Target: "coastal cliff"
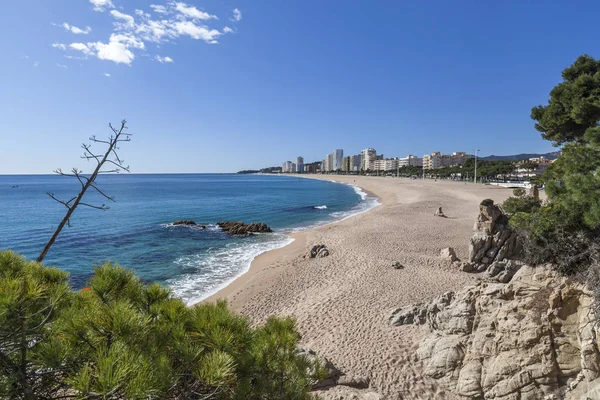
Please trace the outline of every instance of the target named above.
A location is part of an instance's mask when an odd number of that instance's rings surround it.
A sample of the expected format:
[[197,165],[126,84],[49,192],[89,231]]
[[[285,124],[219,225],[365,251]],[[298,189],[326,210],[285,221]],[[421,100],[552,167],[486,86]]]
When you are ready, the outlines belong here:
[[[496,399],[500,400],[551,399],[600,399],[600,358],[597,321],[593,309],[593,295],[585,284],[559,274],[552,265],[530,266],[495,255],[512,254],[516,246],[516,239],[506,224],[496,224],[507,219],[500,208],[488,204],[481,206],[471,241],[470,262],[461,264],[462,269],[469,272],[485,272],[479,282],[462,290],[445,293],[431,301],[399,308],[393,311],[390,320],[391,325],[423,325],[428,331],[419,345],[415,356],[422,365],[423,374],[436,380],[441,387],[461,399]],[[480,259],[490,256],[483,264]]]
[[[393,325],[423,324],[430,332],[422,341],[416,353],[423,366],[423,373],[436,380],[445,389],[465,399],[573,399],[600,398],[600,354],[598,350],[598,331],[591,308],[592,296],[586,287],[558,274],[549,266],[532,267],[523,266],[508,284],[484,281],[458,292],[448,292],[427,303],[396,310],[390,319]],[[406,318],[406,314],[423,315],[423,318]]]

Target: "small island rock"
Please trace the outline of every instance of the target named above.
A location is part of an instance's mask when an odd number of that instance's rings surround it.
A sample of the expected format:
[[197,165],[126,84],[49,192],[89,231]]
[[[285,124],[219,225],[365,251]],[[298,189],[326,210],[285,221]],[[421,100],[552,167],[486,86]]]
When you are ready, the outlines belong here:
[[270,227],[263,223],[257,223],[245,224],[239,221],[223,221],[216,224],[225,232],[231,235],[240,236],[249,236],[255,233],[268,233],[272,232]]
[[172,225],[196,225],[196,222],[192,220],[177,220],[173,222]]

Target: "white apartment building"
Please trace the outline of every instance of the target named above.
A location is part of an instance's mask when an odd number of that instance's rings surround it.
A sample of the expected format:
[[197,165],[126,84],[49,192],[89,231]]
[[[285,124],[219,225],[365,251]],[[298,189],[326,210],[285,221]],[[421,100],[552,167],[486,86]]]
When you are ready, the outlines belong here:
[[374,167],[373,169],[377,171],[386,171],[395,170],[398,168],[399,164],[399,160],[396,158],[389,158],[385,159],[378,159],[374,161]]
[[436,152],[423,156],[423,160],[422,164],[424,169],[437,169],[445,167],[458,166],[463,164],[468,159],[472,157],[464,152],[455,152],[451,154],[442,154],[439,152]]
[[401,167],[410,166],[423,166],[423,159],[413,155],[408,155],[407,157],[401,158],[398,160],[398,164],[401,169]]
[[282,165],[282,171],[283,173],[287,173],[294,172],[293,168],[292,170],[293,163],[290,161],[285,161]]
[[376,169],[374,164],[377,158],[376,150],[372,148],[368,148],[361,151],[361,169],[366,171],[367,170],[372,170]]

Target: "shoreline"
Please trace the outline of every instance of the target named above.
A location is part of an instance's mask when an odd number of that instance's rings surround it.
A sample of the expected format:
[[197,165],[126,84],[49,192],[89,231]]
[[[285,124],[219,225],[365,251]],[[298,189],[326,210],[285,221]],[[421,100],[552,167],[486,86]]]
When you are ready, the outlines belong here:
[[382,205],[381,200],[376,194],[353,183],[340,182],[330,178],[321,178],[311,175],[298,176],[292,175],[285,175],[292,177],[299,177],[307,179],[316,179],[325,180],[336,183],[357,187],[366,194],[366,198],[360,201],[364,202],[371,198],[379,203],[365,210],[360,211],[335,221],[328,222],[324,224],[297,231],[282,233],[293,241],[279,247],[268,250],[258,255],[252,260],[249,268],[244,272],[208,296],[201,300],[192,304],[192,306],[206,302],[211,302],[227,298],[247,284],[255,279],[257,274],[265,270],[265,265],[280,257],[286,258],[292,254],[297,255],[300,251],[300,243],[303,250],[306,246],[306,237],[312,232],[336,224],[362,214],[365,214]]

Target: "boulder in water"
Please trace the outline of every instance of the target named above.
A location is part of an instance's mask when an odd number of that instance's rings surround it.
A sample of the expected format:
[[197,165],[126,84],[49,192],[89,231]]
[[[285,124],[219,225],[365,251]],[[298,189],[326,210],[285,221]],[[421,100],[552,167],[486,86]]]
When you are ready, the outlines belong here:
[[240,236],[249,236],[255,233],[267,233],[272,232],[270,227],[263,223],[257,223],[245,224],[239,221],[223,221],[216,224],[225,232],[231,235]]
[[177,220],[173,222],[172,225],[186,225],[191,226],[196,225],[196,222],[192,220]]

